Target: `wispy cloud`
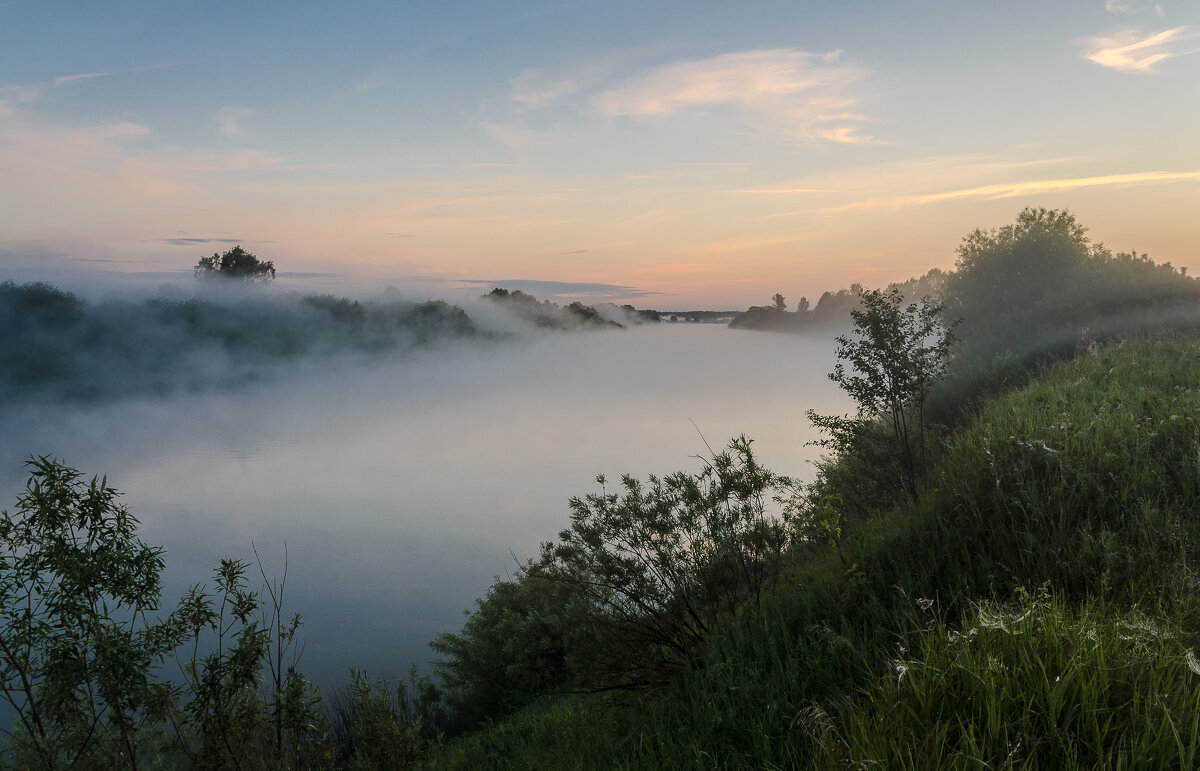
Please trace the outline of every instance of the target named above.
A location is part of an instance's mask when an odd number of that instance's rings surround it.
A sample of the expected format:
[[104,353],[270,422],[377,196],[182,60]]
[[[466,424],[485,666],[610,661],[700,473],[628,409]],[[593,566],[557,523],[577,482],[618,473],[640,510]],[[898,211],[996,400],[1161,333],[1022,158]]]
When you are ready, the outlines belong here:
[[1196,48],[1188,48],[1189,42],[1197,37],[1190,32],[1190,28],[1185,25],[1150,34],[1141,30],[1131,29],[1120,30],[1109,35],[1092,37],[1085,40],[1083,54],[1087,59],[1103,66],[1131,73],[1153,73],[1158,64],[1170,58],[1195,53]]
[[218,112],[218,132],[221,137],[228,138],[240,136],[245,133],[244,121],[255,111],[249,109],[224,106]]
[[140,137],[148,135],[151,131],[149,127],[144,125],[125,121],[118,121],[98,125],[84,131],[88,133],[105,138],[114,139]]
[[163,238],[160,242],[175,246],[192,246],[208,244],[230,244],[251,243],[251,241],[246,239],[224,238],[173,237],[175,238]]
[[968,199],[988,199],[993,200],[1048,193],[1060,193],[1089,188],[1173,183],[1193,181],[1200,181],[1200,171],[1171,172],[1163,171],[1148,171],[1131,173],[997,183],[929,193],[874,197],[827,209],[827,211],[846,211],[873,208],[901,208]]
[[46,91],[83,82],[112,76],[153,70],[177,66],[177,63],[161,63],[136,67],[70,74],[56,77],[51,80],[25,84],[7,84],[0,86],[0,115],[5,109],[4,104],[15,102],[34,102],[41,98]]
[[492,138],[508,147],[520,157],[538,141],[539,133],[516,122],[502,123],[483,122],[482,127]]
[[13,85],[0,86],[0,117],[11,115],[14,111],[13,105],[35,101],[41,93],[36,87]]
[[497,279],[485,280],[465,279],[429,279],[453,282],[461,285],[483,287],[499,287],[511,290],[520,290],[533,294],[538,297],[562,300],[578,299],[586,297],[599,301],[606,300],[616,300],[661,295],[661,292],[641,289],[636,287],[616,284],[563,282],[527,279]]
[[1105,0],[1105,10],[1115,15],[1131,15],[1146,12],[1152,12],[1159,17],[1166,16],[1162,4],[1155,2],[1147,2],[1143,0]]
[[597,95],[592,102],[602,115],[658,118],[680,114],[732,110],[755,128],[781,132],[805,139],[847,143],[871,141],[857,132],[864,118],[851,111],[857,100],[848,89],[866,76],[865,68],[843,62],[839,51],[822,55],[794,49],[769,49],[726,54],[706,59],[673,63],[625,81]]
[[539,109],[566,97],[571,96],[594,84],[602,77],[602,73],[596,68],[583,67],[571,70],[527,69],[519,73],[511,82],[512,100],[522,107],[530,109]]

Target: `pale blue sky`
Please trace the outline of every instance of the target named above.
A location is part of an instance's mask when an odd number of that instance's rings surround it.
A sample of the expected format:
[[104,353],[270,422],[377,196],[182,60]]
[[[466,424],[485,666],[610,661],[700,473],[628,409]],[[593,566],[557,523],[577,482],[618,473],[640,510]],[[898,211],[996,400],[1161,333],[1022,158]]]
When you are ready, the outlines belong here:
[[227,239],[244,242],[282,267],[397,283],[414,276],[437,279],[513,279],[605,283],[662,293],[663,306],[745,305],[780,290],[792,298],[859,281],[874,285],[952,263],[955,244],[970,228],[1005,225],[1026,204],[1070,209],[1108,245],[1200,268],[1191,221],[1200,201],[1200,3],[1127,0],[1005,3],[789,2],[356,3],[0,2],[0,271],[72,258],[129,260],[126,271],[183,270]]

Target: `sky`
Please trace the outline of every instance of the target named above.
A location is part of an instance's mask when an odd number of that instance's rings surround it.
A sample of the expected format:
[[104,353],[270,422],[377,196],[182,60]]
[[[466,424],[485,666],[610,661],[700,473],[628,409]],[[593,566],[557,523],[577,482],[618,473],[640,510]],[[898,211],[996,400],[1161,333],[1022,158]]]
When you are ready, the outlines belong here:
[[240,243],[294,281],[406,287],[435,296],[511,281],[546,288],[546,296],[610,300],[666,310],[745,308],[781,291],[790,302],[857,282],[874,287],[954,264],[956,247],[969,231],[1008,225],[1025,206],[1069,209],[1105,246],[1200,270],[1194,219],[1200,208],[1200,4],[1192,0],[1066,0],[1026,2],[591,1],[289,2],[0,0],[0,280],[67,275],[187,280],[198,258]]

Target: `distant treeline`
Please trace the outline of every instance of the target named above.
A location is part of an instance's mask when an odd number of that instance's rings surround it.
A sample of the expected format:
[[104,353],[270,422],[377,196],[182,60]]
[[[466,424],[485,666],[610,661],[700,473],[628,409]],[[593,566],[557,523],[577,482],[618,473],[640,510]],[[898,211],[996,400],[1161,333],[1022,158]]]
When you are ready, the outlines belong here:
[[[961,342],[958,354],[959,370],[998,367],[1001,380],[1006,370],[1023,371],[1026,358],[1061,358],[1074,347],[1134,334],[1156,334],[1166,329],[1200,329],[1200,283],[1169,263],[1155,263],[1147,254],[1114,253],[1102,244],[1092,242],[1070,212],[1028,208],[1019,215],[1016,224],[990,231],[976,230],[963,240],[955,270],[932,269],[922,276],[889,285],[912,303],[927,296],[945,304],[947,320],[962,320],[957,332]],[[805,297],[790,311],[782,294],[775,294],[772,306],[753,306],[729,322],[732,328],[828,335],[848,329],[864,288],[858,283],[847,288],[825,292],[813,308]]]
[[[263,376],[272,367],[339,356],[378,359],[413,349],[459,340],[491,338],[500,334],[479,324],[462,308],[439,300],[420,302],[392,299],[359,300],[331,295],[273,294],[251,286],[197,297],[180,291],[149,298],[111,298],[94,302],[42,282],[19,284],[9,281],[0,284],[0,399],[84,399],[230,386]],[[546,330],[619,329],[627,325],[659,321],[656,313],[609,305],[604,312],[576,301],[565,307],[521,293],[497,289],[484,297],[512,310],[522,322]]]
[[[787,310],[785,298],[780,294],[775,295],[773,304],[769,306],[753,306],[730,321],[731,328],[756,330],[827,334],[832,330],[842,329],[849,325],[851,311],[859,307],[858,296],[865,290],[861,284],[855,283],[848,288],[823,293],[813,308],[806,297],[802,297],[794,311]],[[923,276],[888,285],[888,289],[896,288],[907,298],[915,300],[925,296],[940,296],[945,283],[946,273],[935,267]]]
[[710,323],[727,323],[740,314],[736,311],[713,311],[694,310],[690,311],[642,311],[642,313],[652,313],[671,322]]
[[7,281],[0,285],[0,321],[6,333],[0,338],[0,398],[90,398],[102,395],[163,392],[181,387],[196,388],[242,381],[256,376],[267,365],[307,358],[352,354],[376,356],[441,340],[480,336],[481,332],[461,308],[442,302],[360,301],[326,295],[273,295],[244,293],[218,299],[161,296],[143,300],[109,299],[94,303],[44,283],[17,284]]

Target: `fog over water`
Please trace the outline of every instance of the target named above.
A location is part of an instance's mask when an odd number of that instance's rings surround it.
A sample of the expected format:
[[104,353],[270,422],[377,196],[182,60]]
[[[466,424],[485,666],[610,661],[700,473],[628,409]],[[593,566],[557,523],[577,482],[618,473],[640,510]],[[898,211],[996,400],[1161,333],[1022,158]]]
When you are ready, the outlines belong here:
[[171,608],[191,583],[207,579],[222,555],[250,559],[254,542],[270,576],[282,573],[285,542],[289,561],[285,613],[301,612],[306,648],[299,668],[326,691],[345,682],[349,666],[362,667],[374,676],[394,677],[432,656],[425,643],[441,631],[459,629],[463,614],[491,583],[568,522],[567,498],[595,490],[595,475],[664,473],[700,467],[695,457],[707,450],[692,421],[715,450],[739,433],[750,436],[763,464],[778,472],[810,479],[817,448],[804,446],[813,436],[804,411],[843,412],[849,404],[826,375],[833,365],[833,343],[798,336],[734,331],[720,325],[663,324],[626,330],[548,334],[462,344],[450,349],[408,352],[388,364],[320,365],[281,379],[266,378],[246,388],[68,406],[44,404],[0,409],[6,441],[0,451],[0,505],[10,509],[26,478],[22,462],[31,454],[53,454],[88,475],[105,475],[140,522],[143,540],[166,548],[164,607]]

